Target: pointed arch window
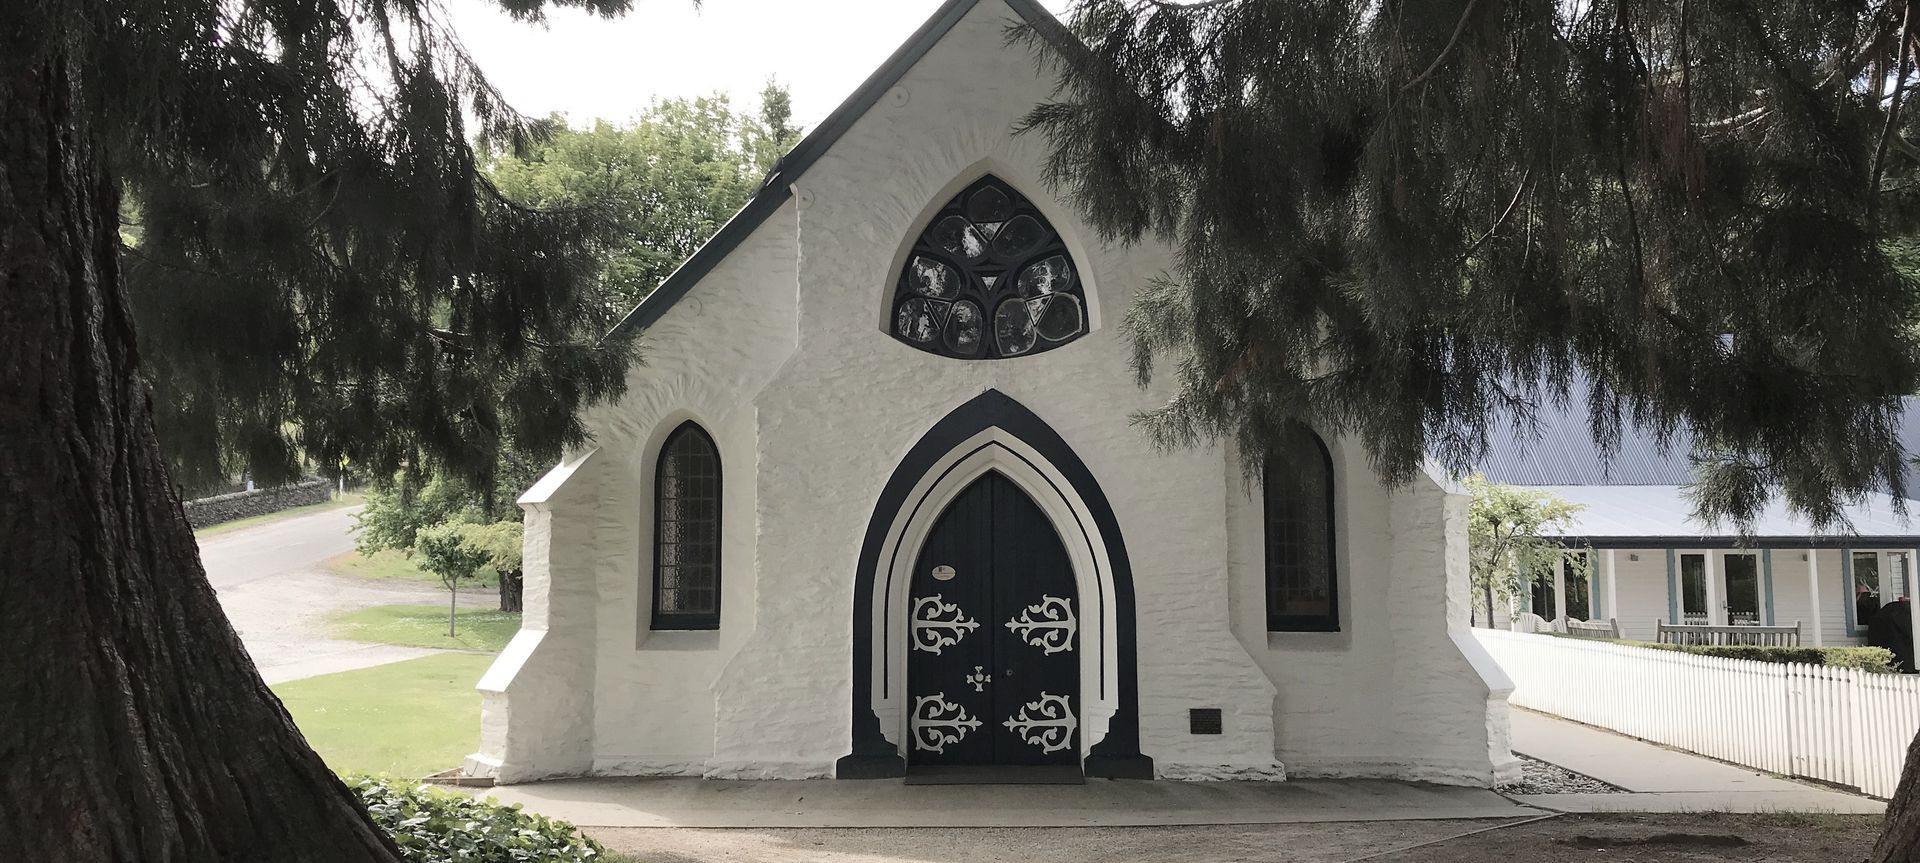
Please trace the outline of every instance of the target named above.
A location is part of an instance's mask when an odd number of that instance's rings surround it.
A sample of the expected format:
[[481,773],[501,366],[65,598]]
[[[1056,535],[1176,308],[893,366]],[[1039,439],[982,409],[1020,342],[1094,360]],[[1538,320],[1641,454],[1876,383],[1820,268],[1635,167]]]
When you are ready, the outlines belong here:
[[966,188],[940,210],[913,246],[897,282],[890,321],[893,337],[922,350],[957,359],[999,359],[1040,353],[1073,341],[1088,331],[1088,319],[1081,275],[1059,234],[1031,202],[997,177],[988,176]]
[[720,535],[721,467],[716,445],[704,429],[689,420],[669,435],[660,452],[655,474],[653,610],[651,628],[655,630],[711,630],[719,627],[720,593]]
[[1340,630],[1335,556],[1334,479],[1331,455],[1323,440],[1306,426],[1296,423],[1288,428],[1278,446],[1268,457],[1263,480],[1267,609],[1269,631],[1336,631]]

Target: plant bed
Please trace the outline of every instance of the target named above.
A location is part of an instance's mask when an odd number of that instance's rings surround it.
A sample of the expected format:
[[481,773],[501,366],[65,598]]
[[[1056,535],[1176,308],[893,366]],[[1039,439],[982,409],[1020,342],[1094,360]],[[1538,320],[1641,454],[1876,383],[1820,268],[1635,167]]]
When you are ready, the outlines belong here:
[[1662,643],[1623,639],[1598,639],[1573,636],[1557,632],[1541,632],[1536,634],[1560,638],[1690,654],[1782,664],[1804,664],[1840,668],[1857,668],[1870,673],[1899,674],[1890,651],[1877,647],[1845,646],[1827,647],[1739,645],[1691,645]]
[[398,781],[383,777],[351,776],[346,781],[365,806],[376,824],[389,833],[402,853],[402,860],[418,863],[593,863],[617,859],[571,824],[524,811],[519,805],[504,805],[415,782]]
[[1679,645],[1624,640],[1615,643],[1630,646],[1725,658],[1784,664],[1792,663],[1841,668],[1856,668],[1872,673],[1899,674],[1890,651],[1877,647],[1828,647],[1729,645]]

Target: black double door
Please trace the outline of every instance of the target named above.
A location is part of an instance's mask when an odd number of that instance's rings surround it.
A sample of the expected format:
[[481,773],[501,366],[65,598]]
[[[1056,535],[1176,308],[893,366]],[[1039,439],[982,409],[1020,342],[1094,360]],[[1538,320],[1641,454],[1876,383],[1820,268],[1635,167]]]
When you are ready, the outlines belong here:
[[1079,606],[1070,559],[1046,515],[1012,481],[991,471],[965,489],[940,517],[917,556],[911,584],[908,627],[909,763],[913,765],[1078,765],[1080,747]]

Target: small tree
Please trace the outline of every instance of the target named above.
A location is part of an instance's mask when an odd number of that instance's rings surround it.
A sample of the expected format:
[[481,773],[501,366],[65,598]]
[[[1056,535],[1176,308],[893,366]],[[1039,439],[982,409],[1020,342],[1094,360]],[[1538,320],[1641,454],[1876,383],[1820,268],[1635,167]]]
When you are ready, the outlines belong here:
[[488,563],[489,557],[487,552],[467,543],[465,529],[472,525],[457,523],[445,523],[418,529],[413,551],[421,558],[423,566],[438,577],[449,591],[449,637],[456,635],[457,589],[460,582],[473,576],[476,570]]
[[486,556],[486,565],[497,572],[501,611],[519,612],[522,608],[522,556],[523,522],[510,520],[484,524],[459,524],[463,541],[468,547]]
[[501,536],[511,535],[516,546],[509,551],[498,547],[498,536],[478,540],[489,556],[510,561],[510,565],[494,567],[499,579],[500,611],[519,612],[522,569],[517,545],[521,533],[518,523],[520,513],[514,499],[539,476],[532,463],[509,450],[502,453],[502,466],[491,489],[475,490],[471,484],[443,474],[425,473],[417,478],[401,471],[368,491],[364,509],[356,516],[356,546],[363,555],[391,549],[413,555],[419,531],[439,524],[457,524],[474,531],[485,531],[500,523],[512,523],[511,531],[495,531]]
[[1495,596],[1510,597],[1518,594],[1527,579],[1539,580],[1564,549],[1552,532],[1572,526],[1575,517],[1585,506],[1569,503],[1551,494],[1487,481],[1483,475],[1475,473],[1464,481],[1472,495],[1468,531],[1472,587],[1481,592],[1488,626],[1493,626]]
[[475,514],[476,498],[457,483],[436,476],[422,484],[414,485],[401,476],[366,491],[366,505],[354,516],[356,524],[355,543],[362,555],[385,550],[411,551],[415,546],[418,532],[424,528],[458,520],[464,515]]

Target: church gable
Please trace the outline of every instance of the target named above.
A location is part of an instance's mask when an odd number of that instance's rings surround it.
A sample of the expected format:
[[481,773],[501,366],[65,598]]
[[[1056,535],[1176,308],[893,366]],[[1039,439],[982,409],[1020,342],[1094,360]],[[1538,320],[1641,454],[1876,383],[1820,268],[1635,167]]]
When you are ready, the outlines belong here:
[[966,17],[980,7],[999,13],[1011,24],[1016,19],[1065,38],[1058,21],[1035,0],[949,0],[846,100],[776,164],[757,194],[698,250],[615,326],[615,332],[649,328],[794,197],[794,185],[884,98],[899,92],[895,86]]

